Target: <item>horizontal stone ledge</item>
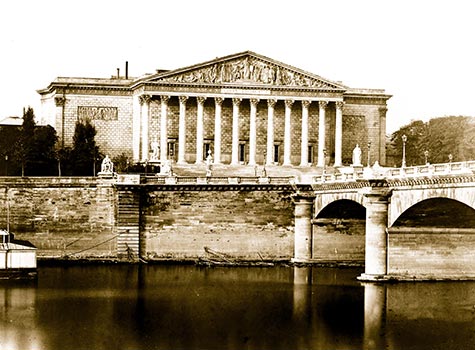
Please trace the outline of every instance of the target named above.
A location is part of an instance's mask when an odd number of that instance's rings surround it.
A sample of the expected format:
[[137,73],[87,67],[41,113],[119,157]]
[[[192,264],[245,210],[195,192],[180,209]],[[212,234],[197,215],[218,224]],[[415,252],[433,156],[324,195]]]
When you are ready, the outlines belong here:
[[362,282],[386,283],[405,282],[422,282],[457,281],[475,281],[475,275],[443,275],[439,276],[435,275],[402,275],[396,274],[380,275],[362,274],[356,278]]
[[423,227],[393,227],[389,228],[389,234],[416,234],[420,233],[435,234],[475,234],[475,228],[447,228],[431,227],[427,227],[421,226]]

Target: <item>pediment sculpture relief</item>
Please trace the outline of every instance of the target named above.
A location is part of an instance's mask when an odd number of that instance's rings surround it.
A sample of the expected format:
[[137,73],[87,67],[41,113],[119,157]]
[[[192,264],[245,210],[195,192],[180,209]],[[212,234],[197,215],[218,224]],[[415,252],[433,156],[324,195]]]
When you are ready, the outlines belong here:
[[249,57],[226,62],[218,62],[206,67],[167,78],[165,80],[183,83],[232,83],[236,82],[275,85],[298,86],[324,88],[336,88],[329,84],[294,71]]

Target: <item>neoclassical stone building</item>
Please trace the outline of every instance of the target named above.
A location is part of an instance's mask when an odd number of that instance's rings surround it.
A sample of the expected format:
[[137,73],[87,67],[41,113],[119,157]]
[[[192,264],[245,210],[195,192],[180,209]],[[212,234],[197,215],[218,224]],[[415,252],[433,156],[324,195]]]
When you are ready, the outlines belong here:
[[160,161],[171,159],[179,163],[202,163],[209,151],[215,163],[230,164],[273,164],[303,166],[341,165],[351,163],[352,151],[357,143],[363,150],[363,159],[385,163],[386,104],[390,96],[380,89],[355,89],[252,52],[246,51],[187,67],[168,71],[162,70],[136,78],[119,75],[109,78],[58,78],[46,88],[38,91],[42,101],[41,121],[55,127],[63,145],[71,145],[76,121],[89,119],[97,129],[96,139],[102,151],[113,157],[123,153],[138,162],[150,161],[154,151]]

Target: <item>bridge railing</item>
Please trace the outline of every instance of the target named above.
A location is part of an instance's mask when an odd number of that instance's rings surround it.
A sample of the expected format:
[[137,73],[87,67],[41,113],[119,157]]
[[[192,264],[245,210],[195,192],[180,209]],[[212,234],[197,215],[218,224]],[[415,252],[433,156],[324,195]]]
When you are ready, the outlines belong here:
[[334,174],[325,174],[313,176],[312,183],[318,184],[321,183],[328,183],[349,182],[373,178],[382,178],[391,179],[404,178],[427,177],[454,174],[452,175],[473,174],[475,171],[475,161],[466,161],[464,162],[458,162],[434,164],[429,164],[418,166],[395,168],[387,168],[376,166],[369,168],[364,168],[363,171],[350,172],[346,171]]

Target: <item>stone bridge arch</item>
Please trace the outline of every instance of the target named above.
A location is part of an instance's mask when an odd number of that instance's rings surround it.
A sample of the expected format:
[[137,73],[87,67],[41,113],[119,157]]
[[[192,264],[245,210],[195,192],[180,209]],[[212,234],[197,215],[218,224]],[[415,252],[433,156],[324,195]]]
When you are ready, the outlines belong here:
[[348,200],[353,201],[363,206],[364,206],[363,200],[364,196],[357,190],[341,192],[340,191],[336,192],[316,193],[316,196],[314,204],[314,209],[313,218],[316,219],[323,209],[325,209],[329,205],[334,202],[342,200]]
[[392,227],[401,214],[413,206],[427,199],[446,198],[455,200],[467,205],[475,210],[475,188],[472,183],[470,186],[431,188],[421,188],[417,189],[413,188],[406,188],[402,189],[394,188],[392,194],[388,210],[388,227]]

